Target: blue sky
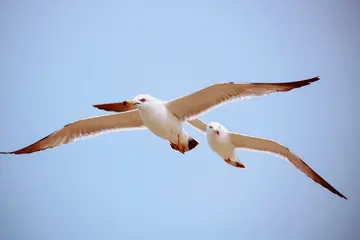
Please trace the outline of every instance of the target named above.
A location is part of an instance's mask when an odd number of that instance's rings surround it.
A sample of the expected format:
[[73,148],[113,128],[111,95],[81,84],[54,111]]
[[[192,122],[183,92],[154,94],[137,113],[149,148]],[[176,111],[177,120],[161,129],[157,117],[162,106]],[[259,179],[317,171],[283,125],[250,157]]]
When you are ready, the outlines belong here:
[[228,1],[0,1],[0,60],[1,98],[0,151],[14,150],[36,141],[71,121],[105,113],[92,108],[92,104],[130,99],[143,92],[165,100],[178,97],[214,83],[226,81],[247,82],[270,82],[298,80],[319,75],[322,79],[311,86],[289,92],[228,104],[205,115],[204,120],[220,122],[230,129],[245,134],[274,139],[290,148],[349,199],[345,201],[313,182],[287,162],[271,155],[240,151],[236,154],[249,170],[242,171],[224,163],[207,145],[205,137],[193,129],[186,127],[201,144],[197,149],[184,155],[172,150],[167,142],[154,136],[148,131],[124,132],[105,135],[31,155],[0,155],[0,239],[7,239],[237,239],[355,239],[360,233],[358,226],[360,215],[357,204],[360,200],[359,181],[359,144],[355,137],[359,135],[358,95],[355,91],[359,88],[359,4],[354,1]]

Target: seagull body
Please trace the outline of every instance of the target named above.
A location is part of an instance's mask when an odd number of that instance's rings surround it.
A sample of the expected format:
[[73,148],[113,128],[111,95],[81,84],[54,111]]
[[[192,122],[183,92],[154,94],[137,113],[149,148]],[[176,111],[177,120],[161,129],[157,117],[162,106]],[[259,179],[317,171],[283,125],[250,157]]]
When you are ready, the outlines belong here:
[[[233,166],[241,168],[246,168],[244,164],[240,162],[235,153],[235,148],[228,133],[227,129],[223,126],[222,126],[220,131],[220,129],[220,125],[216,123],[211,123],[207,129],[206,130],[206,134],[208,143],[212,150],[220,156],[227,163]],[[214,129],[219,129],[219,130],[212,130]],[[195,118],[194,121],[196,121]]]
[[182,124],[179,119],[178,119],[173,115],[169,112],[163,103],[155,100],[153,103],[143,104],[138,107],[139,112],[144,124],[152,133],[161,138],[176,142],[177,134],[181,134],[181,138],[184,138],[184,132],[182,128]]
[[183,153],[187,151],[191,150],[196,147],[199,143],[194,139],[188,135],[188,134],[184,129],[181,121],[170,112],[166,106],[166,102],[160,100],[153,97],[149,95],[139,95],[134,99],[144,125],[155,135],[161,138],[169,141],[172,148]]
[[227,163],[235,167],[241,168],[245,168],[244,164],[240,162],[235,153],[236,148],[266,152],[279,156],[286,159],[298,169],[308,176],[314,181],[326,188],[333,193],[343,198],[348,199],[332,186],[312,169],[305,162],[286,147],[276,142],[271,140],[243,135],[229,131],[222,125],[215,122],[207,123],[199,119],[193,119],[188,121],[189,124],[206,134],[208,143],[211,149],[223,159]]
[[270,94],[277,92],[285,92],[308,85],[319,80],[319,77],[312,78],[294,82],[272,83],[234,83],[234,82],[214,84],[190,94],[170,101],[162,101],[149,95],[138,95],[133,100],[129,100],[117,103],[99,104],[93,106],[103,110],[119,112],[120,113],[108,115],[83,119],[66,125],[61,129],[34,143],[24,148],[11,152],[0,152],[2,154],[26,154],[44,150],[72,142],[85,136],[92,135],[115,130],[119,131],[127,129],[141,129],[148,128],[152,133],[161,138],[168,140],[171,147],[175,150],[184,153],[195,148],[199,143],[189,135],[184,129],[182,123],[187,120],[207,111],[214,107],[232,100],[255,96],[260,96]]

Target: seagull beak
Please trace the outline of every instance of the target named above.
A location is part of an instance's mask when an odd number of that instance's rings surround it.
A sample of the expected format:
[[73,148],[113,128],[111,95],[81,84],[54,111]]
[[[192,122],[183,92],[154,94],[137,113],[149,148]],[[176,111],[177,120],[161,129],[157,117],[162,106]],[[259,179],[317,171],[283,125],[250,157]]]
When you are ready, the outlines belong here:
[[219,134],[219,130],[217,130],[215,131],[218,136]]
[[140,104],[140,103],[136,101],[129,100],[125,102],[128,102],[126,103],[132,105],[136,105]]

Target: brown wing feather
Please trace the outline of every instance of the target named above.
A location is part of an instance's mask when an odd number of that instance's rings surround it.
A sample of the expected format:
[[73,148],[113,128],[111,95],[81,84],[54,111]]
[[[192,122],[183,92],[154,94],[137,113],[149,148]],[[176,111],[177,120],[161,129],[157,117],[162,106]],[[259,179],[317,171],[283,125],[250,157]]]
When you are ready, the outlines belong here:
[[180,119],[184,120],[189,117],[197,115],[217,105],[231,100],[244,98],[245,97],[266,95],[277,92],[284,92],[311,84],[311,83],[319,80],[319,77],[316,77],[308,79],[294,82],[276,83],[223,83],[215,84],[180,98],[168,102],[167,107],[172,113]]
[[285,158],[289,160],[294,166],[305,174],[314,181],[326,188],[333,193],[347,200],[347,198],[326,181],[309,166],[300,158],[289,150],[289,149],[282,145],[276,142],[271,140],[253,137],[242,135],[235,133],[230,133],[231,139],[235,147],[241,148],[245,148],[260,151],[264,151],[270,153],[272,153]]
[[13,152],[0,152],[2,154],[26,154],[44,150],[55,147],[60,145],[69,143],[77,139],[90,135],[95,135],[104,132],[112,130],[116,130],[134,128],[141,128],[143,124],[139,114],[137,110],[128,112],[90,118],[80,120],[69,124],[60,129],[36,142],[28,146]]

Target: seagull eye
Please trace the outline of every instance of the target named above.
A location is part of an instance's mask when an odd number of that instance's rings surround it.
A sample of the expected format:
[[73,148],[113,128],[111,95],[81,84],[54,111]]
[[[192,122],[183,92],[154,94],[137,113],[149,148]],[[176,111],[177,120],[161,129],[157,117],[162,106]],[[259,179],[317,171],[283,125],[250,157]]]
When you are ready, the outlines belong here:
[[212,125],[211,127],[210,125],[210,129],[213,129]]
[[145,102],[146,100],[147,99],[143,98],[138,101],[142,102]]

